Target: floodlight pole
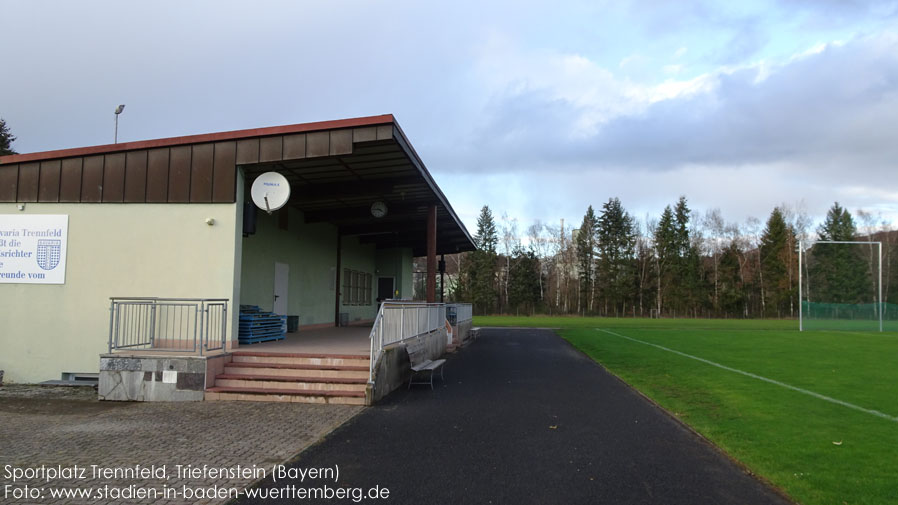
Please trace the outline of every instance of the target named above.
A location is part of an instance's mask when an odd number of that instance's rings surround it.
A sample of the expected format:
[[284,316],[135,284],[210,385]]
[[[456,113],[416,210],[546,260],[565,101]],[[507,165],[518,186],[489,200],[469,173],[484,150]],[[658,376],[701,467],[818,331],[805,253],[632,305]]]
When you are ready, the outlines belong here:
[[115,124],[114,143],[117,143],[117,137],[118,119],[120,114],[122,113],[125,106],[126,105],[122,104],[115,109],[114,114],[115,120]]

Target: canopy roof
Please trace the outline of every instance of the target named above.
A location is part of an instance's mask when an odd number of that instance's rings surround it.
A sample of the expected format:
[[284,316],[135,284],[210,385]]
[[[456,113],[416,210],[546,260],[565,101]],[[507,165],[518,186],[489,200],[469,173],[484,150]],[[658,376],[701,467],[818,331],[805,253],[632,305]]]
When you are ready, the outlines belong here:
[[[426,218],[429,205],[437,208],[437,253],[452,253],[474,249],[473,240],[392,115],[377,116],[113,144],[0,157],[0,202],[235,203],[238,167],[243,169],[248,188],[259,174],[277,170],[291,183],[291,196],[287,205],[303,212],[306,222],[327,222],[339,228],[341,234],[359,236],[361,241],[376,244],[378,248],[409,247],[419,256],[426,253]],[[386,204],[388,211],[384,217],[374,218],[370,206],[378,200]]]

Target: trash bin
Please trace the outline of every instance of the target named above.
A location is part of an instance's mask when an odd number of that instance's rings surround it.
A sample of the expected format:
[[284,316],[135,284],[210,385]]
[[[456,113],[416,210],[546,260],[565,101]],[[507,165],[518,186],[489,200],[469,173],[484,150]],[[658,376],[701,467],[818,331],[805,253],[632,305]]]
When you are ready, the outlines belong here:
[[299,322],[299,315],[287,315],[287,332],[290,333],[298,332]]

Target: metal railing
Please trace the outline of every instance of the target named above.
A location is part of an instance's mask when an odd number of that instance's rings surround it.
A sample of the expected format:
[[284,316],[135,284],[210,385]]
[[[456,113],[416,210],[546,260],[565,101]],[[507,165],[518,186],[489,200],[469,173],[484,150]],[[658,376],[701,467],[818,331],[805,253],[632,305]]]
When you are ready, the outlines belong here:
[[438,303],[386,301],[381,304],[370,335],[370,350],[369,383],[374,383],[374,370],[378,359],[386,346],[435,331],[443,327],[446,322],[446,305]]
[[109,353],[120,350],[145,350],[171,352],[205,353],[224,349],[226,344],[228,316],[228,299],[171,298],[112,297],[110,308],[109,341]]
[[472,320],[473,314],[472,303],[453,303],[451,304],[447,304],[447,319],[451,325],[455,325]]

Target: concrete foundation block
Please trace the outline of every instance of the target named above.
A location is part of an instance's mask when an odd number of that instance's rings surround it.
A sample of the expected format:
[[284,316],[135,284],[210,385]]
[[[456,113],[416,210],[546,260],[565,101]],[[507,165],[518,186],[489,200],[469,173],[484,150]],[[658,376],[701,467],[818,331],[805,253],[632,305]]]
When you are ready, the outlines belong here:
[[98,388],[98,396],[100,400],[113,401],[202,401],[207,380],[206,373],[206,359],[202,357],[141,357],[137,356],[123,357],[112,355],[102,355],[100,361],[100,374]]

